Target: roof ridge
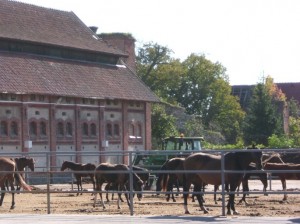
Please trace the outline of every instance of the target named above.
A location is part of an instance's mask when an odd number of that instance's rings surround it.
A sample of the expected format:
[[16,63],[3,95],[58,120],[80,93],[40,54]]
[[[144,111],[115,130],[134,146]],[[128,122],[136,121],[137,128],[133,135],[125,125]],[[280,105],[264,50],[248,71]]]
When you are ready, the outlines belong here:
[[42,6],[30,3],[22,2],[22,0],[7,0],[5,1],[20,3],[18,4],[22,3],[21,4],[29,5],[29,6],[42,8],[47,10],[51,10],[63,12],[71,12],[73,11],[69,11],[58,9],[52,8],[50,7]]

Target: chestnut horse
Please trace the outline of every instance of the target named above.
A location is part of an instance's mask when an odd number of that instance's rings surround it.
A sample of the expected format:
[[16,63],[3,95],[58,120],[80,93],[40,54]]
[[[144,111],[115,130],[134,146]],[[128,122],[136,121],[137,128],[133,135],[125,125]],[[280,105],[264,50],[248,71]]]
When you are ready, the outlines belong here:
[[[31,187],[28,185],[26,183],[23,179],[19,172],[15,172],[17,171],[15,162],[9,158],[4,157],[0,157],[0,183],[2,194],[1,192],[1,197],[0,206],[2,205],[5,193],[6,185],[7,182],[10,187],[11,187],[11,191],[15,191],[14,183],[15,177],[18,180],[20,185],[26,190],[31,191]],[[14,209],[15,207],[14,192],[12,192],[12,200],[11,209]]]
[[[269,163],[269,162],[264,165],[264,169],[267,170],[275,170],[275,172],[272,172],[271,175],[279,177],[282,183],[283,191],[286,191],[286,180],[300,180],[300,172],[288,172],[284,173],[280,172],[276,173],[276,170],[280,171],[285,170],[287,171],[292,170],[300,170],[300,164],[286,163]],[[284,195],[283,201],[287,200],[287,195],[285,192]]]
[[[194,191],[201,191],[204,183],[208,184],[217,185],[222,185],[221,168],[221,155],[217,155],[206,153],[196,153],[187,157],[184,162],[184,168],[186,172],[183,178],[184,202],[185,214],[190,214],[187,207],[187,202],[188,194],[191,184],[195,185],[194,186]],[[225,170],[242,171],[246,170],[250,163],[253,162],[256,164],[257,169],[262,169],[262,152],[257,150],[251,149],[246,150],[229,152],[224,154],[224,162]],[[225,179],[225,183],[228,185],[230,192],[235,192],[241,181],[243,177],[243,173],[227,173],[227,171],[224,175]],[[235,208],[235,195],[234,193],[229,195],[229,199],[227,205],[227,214],[230,215],[232,210],[234,214],[238,214]],[[208,213],[208,210],[204,207],[203,202],[203,194],[196,194],[200,208],[205,212],[203,213]],[[202,172],[196,173],[191,173],[188,171],[220,171],[218,172],[212,172],[206,173]]]
[[[127,191],[129,188],[129,180],[130,176],[129,173],[130,169],[127,165],[123,164],[117,164],[101,163],[96,167],[95,172],[96,187],[95,188],[96,191],[100,191],[99,193],[101,201],[104,210],[106,208],[102,197],[102,186],[105,182],[113,184],[117,186],[118,191]],[[132,172],[133,178],[133,188],[137,191],[142,191],[143,186],[143,182],[136,173]],[[94,203],[93,207],[95,207],[98,193],[94,193]],[[127,193],[125,193],[125,195],[127,202],[127,203],[130,208],[130,205],[129,198]],[[120,197],[118,197],[118,209],[120,209]]]
[[[72,162],[73,161],[64,161],[61,167],[61,171],[63,171],[67,169],[69,169],[73,171],[81,171],[79,172],[74,172],[74,176],[75,176],[78,189],[78,191],[77,195],[78,197],[80,190],[81,192],[83,191],[82,182],[82,177],[86,177],[89,176],[93,184],[93,189],[95,189],[95,187],[94,172],[96,167],[94,164],[90,163],[85,164]],[[88,172],[89,171],[91,172]]]

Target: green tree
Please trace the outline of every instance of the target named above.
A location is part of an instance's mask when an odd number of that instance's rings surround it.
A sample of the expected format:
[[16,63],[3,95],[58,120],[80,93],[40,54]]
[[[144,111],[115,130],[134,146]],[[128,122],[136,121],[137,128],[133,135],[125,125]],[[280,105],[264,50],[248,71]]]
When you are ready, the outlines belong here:
[[264,83],[260,83],[255,86],[253,93],[244,122],[243,130],[245,143],[248,144],[254,143],[259,144],[268,145],[268,138],[274,134],[278,135],[282,134],[283,125],[282,124],[282,120],[281,116],[278,116],[278,109],[275,105],[275,103],[270,93],[270,90],[267,85],[263,84]]
[[203,123],[206,129],[214,128],[214,131],[218,131],[224,135],[227,141],[231,143],[235,142],[239,134],[240,128],[240,124],[243,119],[244,115],[237,98],[231,95],[231,87],[228,81],[228,78],[226,74],[226,69],[219,63],[214,63],[206,59],[204,55],[191,54],[183,63],[185,73],[182,77],[181,81],[180,88],[177,92],[177,101],[186,109],[189,114],[193,114],[201,117]]
[[155,92],[155,91],[160,88],[156,85],[159,84],[159,76],[156,72],[158,66],[165,64],[169,64],[171,57],[172,50],[171,50],[164,46],[162,46],[156,43],[150,42],[149,43],[145,43],[142,47],[138,49],[138,53],[136,58],[137,64],[137,73],[138,75],[142,80],[151,90]]
[[165,111],[165,107],[163,105],[159,104],[153,104],[152,107],[151,123],[152,127],[152,142],[153,148],[160,148],[161,143],[162,139],[168,137],[173,136],[177,136],[178,132],[175,125],[176,119],[175,117],[171,115],[167,115]]

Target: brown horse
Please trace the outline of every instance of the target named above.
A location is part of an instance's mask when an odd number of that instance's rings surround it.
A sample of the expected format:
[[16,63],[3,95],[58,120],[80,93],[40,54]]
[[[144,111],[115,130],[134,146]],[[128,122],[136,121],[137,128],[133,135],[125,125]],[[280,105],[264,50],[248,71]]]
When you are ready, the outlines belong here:
[[[26,183],[23,179],[19,172],[15,172],[17,171],[16,167],[16,163],[9,158],[4,157],[0,157],[0,182],[1,190],[4,191],[5,191],[6,187],[5,186],[7,182],[11,188],[11,192],[15,190],[14,184],[14,180],[16,177],[22,187],[26,190],[31,191],[31,187],[28,185]],[[14,192],[12,192],[12,200],[11,209],[13,209],[15,207]],[[3,191],[1,194],[0,206],[2,205],[5,193]]]
[[[103,209],[105,209],[104,200],[103,202],[102,193],[102,186],[105,182],[115,184],[117,187],[118,191],[127,191],[129,188],[129,183],[130,175],[129,173],[130,169],[127,165],[123,164],[116,164],[102,163],[96,167],[95,172],[96,186],[95,190],[100,191],[99,193]],[[138,191],[142,191],[143,186],[143,182],[136,173],[132,173],[133,177],[133,188]],[[126,192],[125,195],[127,202],[127,203],[130,208],[130,204],[129,200],[128,195]],[[98,193],[95,193],[94,200],[94,207],[96,206],[97,194]],[[118,209],[120,209],[120,197],[118,197]]]
[[[187,202],[188,194],[191,184],[194,184],[194,191],[201,191],[204,183],[208,184],[217,185],[222,185],[221,170],[221,155],[215,155],[207,153],[196,153],[191,155],[186,158],[183,165],[186,172],[184,176],[183,186],[184,192],[184,202],[185,214],[190,214],[187,207]],[[241,171],[246,170],[250,163],[252,162],[256,163],[257,169],[262,169],[262,163],[261,159],[262,155],[262,152],[254,149],[250,149],[248,150],[229,152],[224,155],[225,170]],[[235,192],[241,181],[244,173],[225,173],[225,183],[228,184],[230,192]],[[232,210],[234,214],[239,214],[235,209],[234,199],[236,198],[234,193],[229,195],[229,199],[227,205],[227,214],[230,215]],[[203,213],[208,213],[207,209],[203,206],[203,194],[197,194],[197,197],[200,208],[205,212]],[[190,173],[189,171],[206,171],[218,171],[216,172],[208,172]]]
[[[72,162],[73,161],[64,161],[61,167],[61,171],[63,171],[67,169],[69,169],[73,171],[81,171],[79,172],[75,172],[73,173],[76,179],[78,190],[77,196],[78,196],[80,191],[82,192],[83,191],[82,182],[82,177],[86,177],[89,176],[93,184],[93,189],[95,189],[95,187],[94,172],[96,167],[94,164],[90,163],[85,164]],[[91,172],[88,172],[89,171]]]
[[[34,172],[35,166],[35,160],[33,158],[27,157],[20,157],[18,158],[13,158],[14,162],[15,161],[17,168],[18,171],[25,171],[23,170],[27,167],[33,172]],[[17,184],[17,190],[20,190],[20,186],[21,185]],[[22,174],[21,172],[21,174],[23,178],[24,179],[23,175]]]
[[[264,169],[267,170],[276,170],[280,171],[287,170],[285,171],[294,170],[300,170],[300,164],[286,163],[269,163],[269,162],[264,165]],[[288,173],[290,172],[285,173],[277,172],[279,173],[273,172],[270,175],[279,177],[282,183],[283,191],[286,191],[286,180],[300,180],[300,173]],[[287,200],[287,195],[285,192],[284,195],[283,201]]]
[[[176,200],[173,193],[173,185],[177,185],[176,186],[179,193],[179,184],[181,184],[183,179],[183,173],[159,173],[158,178],[156,185],[156,191],[163,191],[172,192],[171,194],[167,194],[166,200],[169,201],[171,195],[173,202],[176,202]],[[179,170],[183,171],[183,163],[185,159],[186,158],[173,158],[168,160],[161,166],[160,170],[164,171],[168,171],[170,170],[174,171]]]
[[[25,157],[22,157],[18,158],[12,158],[10,159],[16,163],[16,170],[19,171],[24,171],[24,170],[27,166],[32,171],[34,171],[35,163],[34,159],[33,158]],[[16,190],[19,191],[21,187],[20,182],[19,184],[19,179],[17,176],[16,181],[16,186],[17,186]],[[4,199],[5,193],[2,193],[0,199],[0,207],[2,204]],[[7,191],[9,188],[8,183],[6,183]],[[20,174],[24,180],[23,174],[21,172]]]

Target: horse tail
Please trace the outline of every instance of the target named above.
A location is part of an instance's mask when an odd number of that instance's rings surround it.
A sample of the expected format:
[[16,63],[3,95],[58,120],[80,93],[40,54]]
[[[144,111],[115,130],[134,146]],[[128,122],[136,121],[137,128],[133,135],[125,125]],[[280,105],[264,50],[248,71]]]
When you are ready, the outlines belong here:
[[[161,173],[161,180],[160,184],[161,182],[161,187],[162,191],[166,191],[169,179],[169,174],[167,173]],[[168,160],[161,168],[161,170],[167,170],[167,164]]]
[[16,176],[15,177],[20,185],[26,190],[31,191],[31,187],[24,181],[21,174],[19,173],[15,173]]

